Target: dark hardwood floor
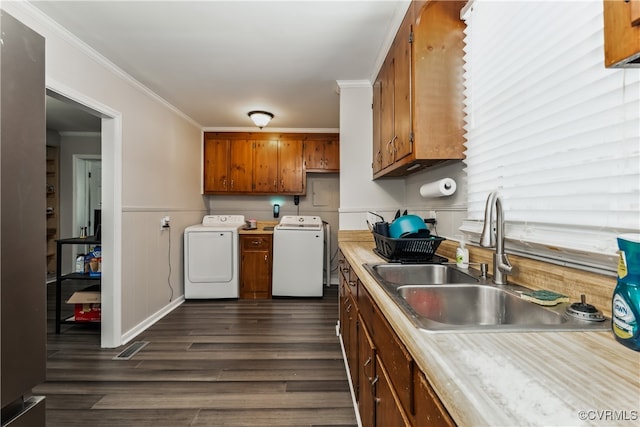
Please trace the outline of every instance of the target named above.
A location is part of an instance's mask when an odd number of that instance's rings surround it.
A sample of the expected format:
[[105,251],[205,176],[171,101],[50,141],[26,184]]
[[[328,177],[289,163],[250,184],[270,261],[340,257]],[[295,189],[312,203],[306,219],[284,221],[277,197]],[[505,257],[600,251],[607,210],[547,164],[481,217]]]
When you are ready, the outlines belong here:
[[[319,299],[232,300],[188,301],[135,339],[150,342],[129,360],[111,360],[131,343],[116,349],[100,349],[99,329],[91,326],[63,325],[60,336],[53,333],[53,303],[54,285],[49,285],[49,301],[47,381],[33,391],[47,397],[47,427],[98,426],[171,426],[355,426],[356,421],[340,347],[335,331],[338,310],[337,287],[325,288],[325,298]],[[73,286],[65,286],[65,293],[73,293]]]

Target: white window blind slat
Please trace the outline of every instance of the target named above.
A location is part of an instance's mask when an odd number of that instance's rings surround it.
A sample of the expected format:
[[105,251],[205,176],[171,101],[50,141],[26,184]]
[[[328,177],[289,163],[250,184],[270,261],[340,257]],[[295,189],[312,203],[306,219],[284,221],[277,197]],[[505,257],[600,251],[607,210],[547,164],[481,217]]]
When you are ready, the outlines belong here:
[[586,263],[597,258],[604,268],[615,269],[616,234],[640,230],[640,69],[604,69],[602,3],[598,1],[511,1],[475,0],[467,17],[465,57],[466,168],[468,191],[468,219],[461,229],[472,236],[480,231],[488,192],[501,190],[507,223],[507,239],[522,246],[541,248],[542,255],[586,262],[581,254],[589,254]]

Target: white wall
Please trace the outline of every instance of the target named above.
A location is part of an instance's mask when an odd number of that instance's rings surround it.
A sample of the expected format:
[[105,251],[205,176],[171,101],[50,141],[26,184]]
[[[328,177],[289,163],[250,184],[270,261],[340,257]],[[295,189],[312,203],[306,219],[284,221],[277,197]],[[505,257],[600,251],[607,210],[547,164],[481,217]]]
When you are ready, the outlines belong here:
[[245,195],[229,196],[216,195],[206,197],[210,214],[226,215],[233,214],[244,215],[246,219],[254,218],[260,221],[280,221],[273,218],[272,205],[277,202],[280,206],[280,218],[285,215],[314,215],[319,216],[331,225],[331,241],[332,269],[334,278],[333,282],[337,283],[337,260],[335,256],[338,250],[337,239],[337,234],[339,227],[339,218],[338,211],[340,200],[340,176],[343,172],[339,175],[334,173],[327,174],[319,173],[307,173],[307,194],[300,197],[300,202],[298,206],[294,205],[293,196],[249,196]]
[[[369,82],[340,82],[340,133],[341,137],[340,212],[340,230],[360,230],[367,229],[367,211],[373,211],[391,221],[399,208],[427,218],[429,211],[435,210],[437,222],[436,230],[439,235],[450,238],[456,238],[457,230],[466,216],[466,181],[462,162],[451,162],[433,167],[403,178],[372,179],[372,158],[373,154],[372,137],[372,89]],[[448,197],[425,199],[420,196],[419,189],[421,185],[449,176],[457,181],[457,192]]]
[[368,211],[376,211],[385,215],[403,207],[405,203],[405,186],[404,179],[396,179],[372,180],[372,100],[372,87],[368,81],[342,81],[338,83],[340,90],[340,189],[340,230],[359,230],[367,228],[366,220]]
[[[175,290],[174,298],[183,294],[181,280],[182,258],[179,249],[181,233],[185,225],[199,222],[207,209],[200,192],[201,127],[93,52],[26,2],[2,2],[2,8],[46,38],[46,74],[47,84],[82,97],[98,104],[115,113],[121,121],[103,130],[103,136],[121,142],[121,153],[103,145],[103,166],[112,161],[114,170],[103,172],[103,176],[111,176],[115,212],[103,212],[103,224],[110,220],[114,226],[114,235],[107,240],[119,247],[103,248],[103,253],[111,253],[115,259],[104,262],[104,267],[113,266],[113,272],[103,272],[103,310],[107,308],[104,301],[105,295],[112,297],[114,319],[103,311],[103,316],[115,329],[108,334],[111,338],[105,341],[105,325],[103,324],[103,346],[116,346],[132,336],[169,306],[167,295],[167,278],[170,263]],[[160,229],[159,222],[164,214],[172,217],[172,239],[171,262],[168,261],[168,236]]]

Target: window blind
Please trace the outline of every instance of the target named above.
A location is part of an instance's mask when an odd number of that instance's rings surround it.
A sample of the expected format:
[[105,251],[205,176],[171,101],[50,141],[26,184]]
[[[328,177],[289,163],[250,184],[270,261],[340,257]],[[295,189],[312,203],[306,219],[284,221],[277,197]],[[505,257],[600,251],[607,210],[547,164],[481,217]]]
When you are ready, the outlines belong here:
[[602,1],[507,1],[475,0],[463,15],[467,25],[465,39],[466,152],[465,169],[468,181],[468,217],[461,229],[474,237],[481,229],[486,198],[491,191],[500,190],[505,211],[507,246],[548,257],[615,270],[616,235],[640,229],[640,69],[608,69],[604,68]]

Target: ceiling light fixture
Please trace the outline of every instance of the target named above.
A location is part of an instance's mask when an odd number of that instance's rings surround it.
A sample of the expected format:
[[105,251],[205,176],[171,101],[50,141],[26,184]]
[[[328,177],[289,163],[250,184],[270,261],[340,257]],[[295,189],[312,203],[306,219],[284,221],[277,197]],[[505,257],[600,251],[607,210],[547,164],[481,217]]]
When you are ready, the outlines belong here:
[[254,110],[249,112],[248,115],[253,121],[257,127],[258,126],[261,129],[269,123],[275,116],[270,112]]

